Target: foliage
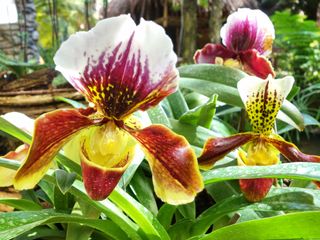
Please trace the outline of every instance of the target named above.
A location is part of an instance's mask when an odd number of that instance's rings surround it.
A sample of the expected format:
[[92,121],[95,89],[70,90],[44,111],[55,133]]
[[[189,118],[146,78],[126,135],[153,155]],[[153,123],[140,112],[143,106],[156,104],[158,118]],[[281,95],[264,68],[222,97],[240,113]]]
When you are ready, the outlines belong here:
[[271,17],[276,29],[276,34],[274,52],[275,66],[280,75],[291,75],[295,77],[296,85],[300,87],[301,91],[296,94],[294,100],[298,107],[301,111],[314,117],[319,121],[319,110],[315,109],[319,103],[316,99],[316,95],[318,92],[318,85],[320,82],[320,70],[319,66],[320,54],[320,29],[315,21],[311,20],[307,20],[305,15],[301,14],[291,14],[289,10],[282,12],[277,12]]
[[[311,224],[319,218],[320,204],[320,194],[309,181],[320,180],[319,167],[316,163],[296,163],[259,167],[235,166],[234,153],[229,154],[212,170],[202,173],[206,189],[195,202],[186,205],[176,206],[160,203],[152,190],[149,167],[143,162],[132,165],[108,199],[100,202],[93,201],[86,195],[79,173],[79,165],[64,156],[62,151],[55,157],[60,169],[50,170],[35,190],[22,191],[22,199],[1,199],[0,202],[15,207],[17,211],[0,214],[0,235],[2,240],[17,239],[77,239],[119,239],[224,239],[227,235],[229,239],[264,239],[270,235],[273,239],[296,238],[302,233],[309,238],[320,237],[320,232]],[[149,120],[153,123],[161,123],[170,127],[176,132],[185,136],[195,150],[199,154],[206,138],[214,136],[228,136],[236,130],[219,118],[218,114],[214,115],[215,109],[223,115],[223,110],[216,108],[217,100],[228,102],[239,109],[243,107],[235,87],[237,82],[245,75],[243,72],[225,67],[212,65],[191,65],[179,68],[182,79],[180,86],[182,91],[177,92],[166,99],[158,106],[148,111]],[[258,178],[262,177],[284,178],[295,179],[295,185],[304,183],[305,187],[273,187],[267,197],[259,203],[248,203],[240,192],[237,184],[233,179]],[[29,136],[0,117],[0,130],[27,143],[31,143]],[[291,104],[286,113],[290,123],[296,127],[302,125],[301,118],[294,105]],[[19,166],[19,162],[0,158],[0,166],[15,169]],[[191,100],[194,108],[189,110],[188,104]],[[77,103],[63,99],[77,107]],[[50,209],[44,209],[45,204]]]
[[[81,26],[83,30],[85,26],[85,19],[83,14],[85,6],[84,1],[72,1],[68,0],[64,1],[47,1],[35,0],[36,9],[37,13],[37,17],[38,29],[40,38],[39,40],[41,48],[48,49],[52,47],[57,48],[63,40],[64,41],[71,33],[81,30]],[[55,30],[57,31],[58,39],[54,39]],[[54,21],[56,17],[57,21],[57,25],[56,27]],[[89,21],[94,21],[93,17],[91,17]],[[57,51],[53,48],[53,52]],[[55,44],[54,41],[58,41]]]
[[275,26],[276,32],[275,45],[274,49],[275,65],[280,74],[284,74],[288,72],[294,76],[297,82],[297,85],[303,88],[309,85],[320,81],[320,70],[317,64],[320,58],[319,46],[320,36],[320,30],[315,21],[311,20],[306,20],[306,16],[302,14],[292,14],[288,11],[276,12],[271,18]]
[[[87,195],[84,189],[79,164],[65,156],[62,149],[55,157],[55,164],[40,182],[35,189],[21,191],[21,199],[0,198],[0,203],[14,207],[15,211],[7,213],[0,213],[0,240],[63,239],[69,240],[104,239],[190,239],[252,240],[263,239],[298,239],[302,236],[307,239],[320,239],[320,230],[313,226],[319,223],[320,215],[320,194],[313,181],[320,181],[320,165],[316,163],[288,163],[269,166],[237,166],[237,152],[230,152],[210,170],[201,172],[206,187],[193,203],[177,206],[163,203],[157,198],[153,190],[150,169],[143,156],[132,163],[108,199],[101,201],[93,201]],[[229,136],[243,130],[248,130],[248,126],[243,123],[245,119],[244,108],[237,89],[237,82],[248,75],[240,70],[212,64],[198,64],[179,67],[180,81],[179,90],[162,101],[158,106],[147,111],[147,120],[154,124],[163,124],[186,138],[199,157],[207,138]],[[319,126],[320,111],[316,104],[318,100],[315,96],[320,92],[320,83],[318,66],[320,33],[314,22],[305,20],[301,15],[292,15],[288,12],[274,14],[273,18],[277,31],[275,60],[280,74],[286,75],[285,69],[295,76],[302,89],[294,89],[288,99],[284,102],[277,120],[277,133],[284,133],[292,129],[303,130],[305,126],[312,125]],[[84,5],[83,2],[59,1],[51,1],[56,5],[59,21],[57,44],[71,32],[76,31],[85,20],[75,17]],[[55,51],[51,27],[52,16],[45,2],[36,0],[40,29],[44,60],[48,66],[53,66],[52,56]],[[237,179],[253,179],[256,178],[273,178],[277,180],[265,199],[256,203],[249,203],[240,191]],[[0,117],[0,131],[30,145],[32,137]],[[12,61],[0,54],[0,67],[7,68],[19,75],[42,66]],[[20,166],[20,162],[0,157],[0,167],[16,169]],[[76,108],[81,108],[86,106],[72,100],[61,97],[56,97]],[[232,114],[240,123],[229,123],[224,120]],[[209,2],[200,0],[199,4],[205,5]],[[57,85],[62,77],[56,79]]]

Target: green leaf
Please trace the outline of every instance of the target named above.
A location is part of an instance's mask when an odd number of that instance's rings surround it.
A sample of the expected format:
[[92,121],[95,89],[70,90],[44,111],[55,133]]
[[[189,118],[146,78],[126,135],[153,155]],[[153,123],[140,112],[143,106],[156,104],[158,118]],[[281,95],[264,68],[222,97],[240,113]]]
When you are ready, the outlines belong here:
[[304,128],[305,127],[303,115],[300,112],[297,107],[287,100],[285,100],[282,105],[281,107],[281,111],[279,113],[277,117],[277,119],[281,120],[289,124],[299,130],[302,131]]
[[289,178],[296,179],[315,180],[320,181],[320,163],[285,163],[283,164],[274,165],[268,166],[233,166],[229,167],[210,170],[202,173],[205,184],[222,181],[236,179],[241,179],[264,178]]
[[39,210],[43,208],[42,207],[36,203],[32,201],[25,199],[9,199],[1,198],[0,201],[1,204],[5,204],[15,208],[15,209],[29,211]]
[[0,131],[2,131],[24,142],[28,144],[32,143],[31,142],[31,136],[25,132],[15,126],[0,116]]
[[176,133],[182,135],[187,139],[190,144],[201,148],[203,147],[205,141],[210,137],[214,137],[221,136],[221,134],[200,126],[196,127],[189,124],[183,123],[179,121],[172,119],[170,119],[171,124],[172,126],[172,130]]
[[144,206],[151,212],[155,215],[157,215],[158,211],[158,210],[157,206],[152,187],[152,184],[149,178],[145,177],[143,171],[140,169],[138,169],[132,179],[129,186],[132,190],[141,204]]
[[183,88],[191,90],[202,94],[208,97],[210,97],[215,94],[218,94],[219,100],[228,104],[241,107],[244,107],[241,99],[238,93],[238,91],[236,87],[232,87],[227,85],[223,83],[219,83],[214,81],[210,81],[202,79],[196,78],[191,78],[181,77],[180,80],[180,88]]
[[57,240],[62,239],[60,240],[65,239],[65,232],[61,230],[53,229],[50,228],[46,226],[38,226],[40,227],[36,227],[31,230],[26,232],[15,238],[15,240],[31,240],[36,239],[34,240],[45,239],[53,239]]
[[69,173],[64,170],[59,169],[54,172],[55,174],[57,185],[62,193],[65,194],[66,194],[72,185],[76,178],[76,174],[74,173]]
[[168,229],[171,224],[175,211],[176,213],[177,207],[178,206],[171,205],[166,203],[164,204],[163,204],[159,210],[157,217],[158,220],[165,229]]
[[[128,236],[132,239],[141,239],[141,235],[147,234],[151,239],[157,236],[161,235],[164,239],[168,239],[167,234],[163,228],[151,213],[145,208],[141,205],[125,192],[118,188],[115,189],[109,198],[113,200],[117,205],[113,204],[108,198],[100,202],[91,200],[86,193],[82,182],[76,180],[73,185],[70,189],[69,192],[76,197],[81,199],[102,212],[110,219],[119,226],[122,230],[126,232]],[[10,160],[5,159],[0,157],[0,166],[5,167],[12,169],[18,169],[20,163],[16,161]],[[45,175],[43,179],[53,184],[57,184],[55,178],[49,175]],[[142,228],[140,230],[138,225],[131,221],[128,216],[123,213],[123,211],[139,224]],[[118,207],[118,206],[123,210],[122,212]],[[156,231],[159,230],[159,233]]]
[[[315,126],[320,127],[320,122],[310,115],[308,114],[302,113],[302,114],[304,121],[304,126]],[[295,128],[289,125],[279,123],[277,126],[278,126],[278,134],[282,134],[292,130]]]
[[185,65],[178,68],[179,73],[181,78],[193,78],[205,80],[211,82],[219,83],[228,86],[235,88],[237,88],[237,82],[248,75],[242,71],[237,69],[213,64],[194,64],[192,65]]
[[204,104],[193,109],[183,114],[179,119],[179,121],[185,123],[190,124],[194,126],[202,126],[209,129],[213,120],[214,114],[215,116],[217,97],[218,99],[218,95],[215,94]]
[[63,213],[58,213],[52,210],[43,210],[39,211],[28,211],[26,212],[22,211],[6,213],[0,213],[0,232],[1,240],[9,240],[14,238],[36,227],[44,224],[55,223],[81,223],[92,228],[99,230],[107,234],[111,237],[115,239],[129,239],[126,235],[116,224],[109,220],[97,220],[84,218],[83,216],[65,214]]
[[63,194],[60,190],[60,188],[56,185],[55,184],[54,193],[54,208],[58,211],[66,212],[71,213],[73,207],[75,202],[74,200],[74,196],[69,193]]
[[110,200],[114,202],[139,225],[149,239],[165,239],[170,240],[168,234],[163,227],[158,221],[154,215],[138,202],[125,192],[121,189],[117,187],[111,194],[109,197]]
[[299,213],[295,213],[279,216],[245,222],[225,227],[212,232],[212,233],[195,239],[207,240],[211,239],[218,240],[254,240],[277,239],[301,239],[302,236],[304,240],[305,239],[318,239],[320,235],[320,228],[316,227],[320,224],[320,212],[303,212]]
[[192,109],[196,107],[206,103],[208,99],[209,98],[199,93],[195,92],[192,92],[185,95],[185,99],[189,107],[189,109]]
[[171,127],[170,122],[167,117],[165,112],[161,106],[162,105],[158,105],[148,110],[147,112],[152,123],[155,124],[162,124],[168,127]]
[[167,101],[168,101],[173,114],[174,118],[178,119],[189,110],[188,106],[180,90],[177,90],[176,92],[172,94],[167,97]]
[[41,189],[43,191],[43,195],[45,195],[45,196],[41,198],[44,198],[45,197],[49,203],[50,202],[52,205],[54,202],[54,193],[55,185],[49,182],[43,180],[39,180],[41,181],[38,184],[38,185]]
[[180,205],[178,206],[178,210],[182,215],[185,219],[189,219],[193,220],[195,219],[196,211],[195,207],[195,203],[193,200],[193,202],[186,204]]
[[169,235],[171,240],[176,240],[187,239],[190,235],[190,230],[193,224],[193,221],[189,219],[182,219],[170,227],[168,230]]
[[241,209],[260,211],[301,211],[320,210],[320,192],[316,190],[313,190],[301,188],[272,188],[268,194],[266,198],[259,202],[255,203],[251,203],[246,200],[243,196],[236,196],[230,197],[219,203],[212,206],[205,211],[197,218],[195,223],[193,227],[193,235],[200,235],[205,233],[209,228],[213,224],[222,217],[230,213],[237,211]]
[[75,108],[86,108],[87,106],[77,101],[67,98],[60,96],[58,96],[53,98],[57,101],[61,101],[66,103],[69,104]]

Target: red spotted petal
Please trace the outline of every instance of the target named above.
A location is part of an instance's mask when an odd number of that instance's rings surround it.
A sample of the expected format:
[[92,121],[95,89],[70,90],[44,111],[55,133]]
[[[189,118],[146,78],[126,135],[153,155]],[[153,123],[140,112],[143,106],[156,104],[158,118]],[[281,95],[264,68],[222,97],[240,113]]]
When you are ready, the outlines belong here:
[[270,189],[273,183],[273,179],[261,178],[257,179],[241,179],[239,180],[240,188],[244,195],[246,199],[250,202],[256,202],[261,200],[266,196]]
[[296,146],[292,143],[283,140],[279,138],[278,139],[265,137],[266,141],[273,145],[276,148],[280,151],[282,155],[286,157],[289,161],[294,162],[320,162],[320,156],[312,155],[305,154],[300,151],[297,146]]
[[258,51],[254,49],[252,49],[239,53],[239,57],[241,61],[244,71],[252,75],[256,76],[260,78],[265,79],[270,75],[275,76],[275,73],[272,66],[271,62],[265,57],[261,55],[260,55]]
[[215,64],[217,63],[216,60],[217,57],[221,58],[222,60],[226,60],[232,58],[236,58],[237,56],[235,53],[229,50],[223,46],[219,44],[214,44],[208,43],[201,49],[196,51],[194,58],[195,63],[199,64],[204,63],[208,63]]
[[272,48],[272,44],[275,34],[273,25],[268,16],[259,10],[253,10],[246,8],[241,8],[237,10],[239,11],[233,13],[228,17],[227,22],[222,28],[220,33],[222,40],[223,44],[229,49],[235,52],[239,52],[244,51],[251,49],[255,49],[261,54],[266,55],[270,53]]
[[201,167],[205,169],[211,168],[215,163],[217,161],[221,159],[230,152],[243,145],[258,138],[259,136],[258,134],[250,133],[241,133],[229,137],[213,138],[208,139],[206,142],[202,151],[202,153],[198,159],[198,161]]
[[87,157],[85,152],[81,155],[82,160],[81,163],[83,180],[86,191],[92,200],[102,200],[109,196],[118,183],[121,177],[128,166],[130,162],[128,156],[122,161],[120,161],[124,164],[110,168],[104,168],[100,166],[89,161]]
[[77,33],[64,42],[56,54],[54,60],[58,69],[75,88],[86,96],[89,101],[95,104],[99,112],[110,118],[118,120],[127,116],[139,109],[144,110],[159,103],[164,98],[175,91],[177,87],[178,72],[175,66],[177,58],[174,52],[172,43],[162,27],[152,22],[141,20],[137,27],[129,15],[120,15],[122,16],[105,19],[101,21],[92,29],[88,32]]
[[186,139],[183,137],[174,133],[167,128],[161,125],[152,125],[148,127],[140,130],[128,130],[130,134],[140,142],[150,166],[152,172],[154,188],[157,196],[165,202],[176,205],[179,204],[184,204],[193,201],[197,193],[203,189],[203,182],[199,171],[195,154],[190,147]]
[[16,189],[26,189],[33,188],[47,171],[53,158],[63,145],[76,133],[82,129],[99,122],[96,120],[91,120],[88,116],[93,113],[92,109],[81,110],[73,109],[67,109],[65,110],[57,110],[43,115],[36,119],[35,123],[34,136],[27,158],[17,172],[14,181],[14,185]]

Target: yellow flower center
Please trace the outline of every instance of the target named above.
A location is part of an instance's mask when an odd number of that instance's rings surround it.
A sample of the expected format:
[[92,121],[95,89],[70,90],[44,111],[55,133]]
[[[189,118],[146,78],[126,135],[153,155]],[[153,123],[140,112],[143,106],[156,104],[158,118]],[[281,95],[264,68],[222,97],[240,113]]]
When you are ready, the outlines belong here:
[[247,155],[244,159],[241,155],[242,161],[243,161],[245,165],[249,165],[253,166],[256,165],[260,166],[271,165],[277,164],[279,161],[279,153],[277,149],[276,149],[271,145],[262,139],[259,139],[249,143],[247,146]]
[[83,136],[83,150],[85,154],[87,159],[101,166],[110,167],[120,167],[123,165],[122,162],[127,163],[129,158],[133,157],[136,144],[135,140],[126,132],[118,127],[113,121],[110,121],[105,124],[101,126],[95,127],[90,128]]

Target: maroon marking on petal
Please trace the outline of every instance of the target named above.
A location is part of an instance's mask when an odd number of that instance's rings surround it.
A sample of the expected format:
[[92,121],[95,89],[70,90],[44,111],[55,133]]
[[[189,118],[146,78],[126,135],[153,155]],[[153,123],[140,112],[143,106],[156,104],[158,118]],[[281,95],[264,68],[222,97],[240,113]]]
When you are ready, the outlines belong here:
[[237,54],[229,50],[223,46],[219,44],[216,44],[208,43],[201,49],[196,51],[194,58],[195,63],[199,64],[204,63],[208,63],[215,64],[216,62],[216,57],[219,57],[223,59],[224,60],[232,58],[236,60]]
[[101,168],[89,164],[85,161],[81,161],[82,173],[83,180],[86,191],[91,199],[98,201],[102,200],[109,196],[118,183],[124,172],[124,168],[122,171],[118,169],[107,169],[105,170]]
[[[99,111],[110,118],[121,119],[138,109],[144,110],[159,103],[164,98],[176,90],[177,82],[177,74],[174,63],[169,61],[162,71],[161,76],[153,76],[153,72],[149,67],[148,56],[142,56],[142,52],[140,49],[136,50],[134,44],[134,32],[127,42],[121,42],[113,49],[106,49],[99,57],[96,62],[92,56],[88,56],[87,64],[81,78],[72,80],[72,85],[86,96],[89,101],[95,103]],[[162,79],[153,83],[152,81],[156,78]]]
[[198,159],[198,161],[201,167],[207,168],[212,167],[215,163],[217,161],[221,159],[230,152],[235,149],[245,144],[246,143],[258,138],[260,134],[246,133],[241,133],[229,137],[213,138],[207,140],[205,144],[201,155]]
[[271,144],[280,151],[282,155],[286,157],[289,161],[294,162],[320,162],[320,156],[304,154],[293,144],[285,141],[272,138],[266,138],[267,142]]
[[256,50],[252,49],[253,50],[250,50],[239,53],[239,57],[242,63],[245,72],[263,79],[266,79],[270,73],[273,77],[275,77],[275,73],[272,66],[271,62],[265,57],[259,54],[260,53]]
[[249,21],[248,16],[244,21],[240,21],[237,23],[230,26],[229,35],[227,36],[226,43],[227,48],[235,52],[239,52],[254,48],[259,47],[259,44],[255,44],[261,39],[257,39],[258,35],[257,34],[258,28],[257,21]]
[[76,109],[66,109],[64,110],[58,110],[42,115],[36,119],[32,143],[26,160],[22,166],[19,169],[15,178],[17,185],[24,186],[23,179],[35,175],[40,179],[34,179],[35,184],[38,182],[48,168],[51,161],[63,145],[76,133],[82,129],[100,122],[97,120],[93,120],[87,116],[94,111],[91,109],[84,109],[80,110]]
[[152,171],[154,184],[157,186],[158,192],[157,193],[160,198],[173,204],[178,202],[182,203],[183,199],[170,199],[170,193],[175,192],[178,196],[180,191],[182,196],[188,196],[193,199],[197,193],[203,189],[203,184],[196,160],[196,157],[190,146],[185,138],[176,134],[167,128],[161,125],[152,125],[148,127],[140,130],[127,130],[135,139],[141,143]]
[[260,178],[256,179],[240,179],[239,182],[240,188],[244,195],[246,199],[250,202],[256,202],[261,200],[266,196],[270,189],[273,183],[273,179],[263,178]]

